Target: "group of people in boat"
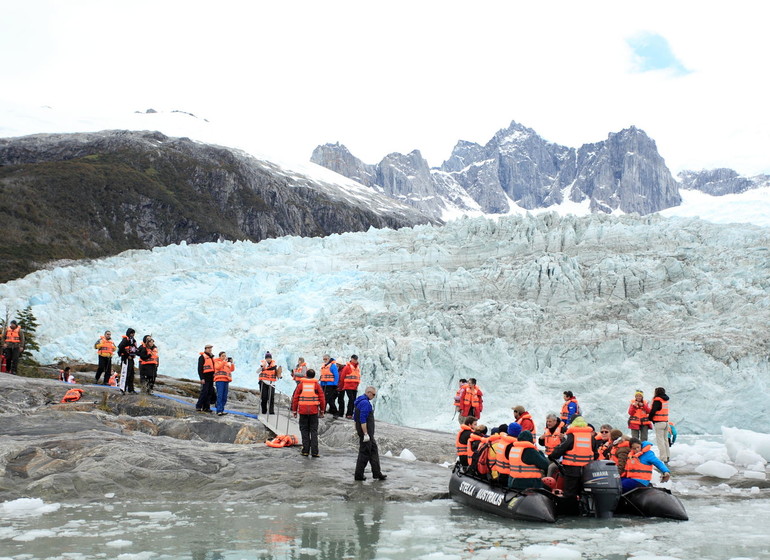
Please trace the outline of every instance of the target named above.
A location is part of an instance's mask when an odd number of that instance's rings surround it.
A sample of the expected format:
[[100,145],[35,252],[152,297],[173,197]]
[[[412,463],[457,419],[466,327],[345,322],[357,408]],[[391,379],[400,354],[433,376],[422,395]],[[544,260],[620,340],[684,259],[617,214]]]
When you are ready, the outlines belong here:
[[[512,407],[515,421],[489,429],[479,421],[483,407],[483,394],[475,379],[462,380],[454,399],[461,426],[456,438],[457,461],[465,473],[500,487],[518,489],[547,487],[553,489],[557,486],[556,477],[562,479],[558,485],[566,498],[578,496],[582,490],[582,469],[593,460],[610,460],[617,465],[624,492],[639,486],[651,485],[653,469],[660,471],[662,483],[669,480],[669,399],[663,387],[656,388],[652,404],[646,402],[642,391],[637,391],[629,406],[628,434],[607,424],[601,425],[598,431],[582,416],[578,400],[571,391],[564,391],[561,414],[548,414],[543,432],[538,432],[531,414],[522,406]],[[660,458],[652,450],[652,443],[646,439],[650,427],[664,436],[656,442]]]

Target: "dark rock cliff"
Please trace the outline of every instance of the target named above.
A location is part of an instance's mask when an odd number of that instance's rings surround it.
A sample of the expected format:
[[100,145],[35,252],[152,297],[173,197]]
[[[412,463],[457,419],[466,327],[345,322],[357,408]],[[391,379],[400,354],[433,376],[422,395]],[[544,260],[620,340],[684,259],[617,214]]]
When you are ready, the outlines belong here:
[[370,189],[345,187],[297,174],[235,150],[198,143],[185,138],[170,138],[156,132],[109,131],[85,134],[47,134],[0,140],[0,229],[4,238],[15,240],[0,247],[0,282],[21,276],[53,260],[102,257],[128,249],[149,248],[182,242],[194,243],[243,239],[256,241],[288,235],[313,236],[386,227],[396,228],[430,221],[425,216]]
[[[348,177],[359,177],[366,168],[368,182],[375,176],[375,185],[381,187],[385,193],[437,217],[449,209],[480,210],[486,213],[508,213],[511,209],[510,200],[523,209],[545,208],[563,202],[565,197],[575,202],[589,201],[593,212],[611,212],[617,210],[629,213],[649,214],[681,203],[677,184],[658,152],[654,141],[642,131],[634,127],[609,135],[605,141],[585,145],[577,150],[546,141],[533,130],[514,122],[507,128],[500,131],[484,146],[464,140],[457,143],[449,159],[427,173],[427,163],[416,150],[407,156],[392,153],[375,166],[368,166],[350,154],[344,146],[328,144],[315,150],[311,161],[330,168]],[[393,167],[399,171],[394,178]]]
[[751,177],[740,176],[736,171],[726,168],[717,168],[719,169],[696,171],[683,171],[678,175],[682,188],[698,190],[716,196],[741,193],[751,189],[770,186],[770,175],[759,175]]

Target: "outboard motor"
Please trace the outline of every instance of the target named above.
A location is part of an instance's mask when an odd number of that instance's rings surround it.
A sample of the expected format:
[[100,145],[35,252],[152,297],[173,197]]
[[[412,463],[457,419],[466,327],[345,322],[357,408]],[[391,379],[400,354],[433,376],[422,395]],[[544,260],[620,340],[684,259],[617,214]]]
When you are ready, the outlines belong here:
[[600,460],[591,462],[583,467],[583,496],[587,503],[588,509],[596,518],[612,518],[619,501],[622,491],[621,481],[615,463],[611,461]]

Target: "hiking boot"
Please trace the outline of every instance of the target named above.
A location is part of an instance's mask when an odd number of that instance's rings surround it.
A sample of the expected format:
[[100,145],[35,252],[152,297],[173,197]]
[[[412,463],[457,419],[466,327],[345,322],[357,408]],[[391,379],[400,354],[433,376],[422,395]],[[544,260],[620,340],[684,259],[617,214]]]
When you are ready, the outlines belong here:
[[381,475],[374,475],[373,478],[379,480],[383,480],[387,479],[387,475],[383,474],[379,474]]
[[312,457],[314,458],[318,458],[321,456],[318,454],[313,454]]
[[301,455],[305,457],[309,456],[309,453],[307,452],[302,451],[301,454]]
[[359,476],[354,476],[354,480],[357,481],[365,481],[366,479],[366,477],[365,476],[357,477]]

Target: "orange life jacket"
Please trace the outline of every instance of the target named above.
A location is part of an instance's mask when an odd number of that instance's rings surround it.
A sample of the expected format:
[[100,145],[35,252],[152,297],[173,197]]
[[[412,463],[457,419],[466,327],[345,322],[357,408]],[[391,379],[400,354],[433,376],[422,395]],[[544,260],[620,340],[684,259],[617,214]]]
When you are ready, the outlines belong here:
[[467,456],[469,457],[473,454],[470,450],[470,439],[465,443],[461,443],[461,437],[464,432],[468,431],[472,432],[471,426],[464,424],[462,424],[456,438],[456,453],[458,457]]
[[306,377],[307,366],[304,362],[302,365],[297,365],[294,369],[292,373],[292,378],[298,382]]
[[460,408],[463,411],[469,412],[470,408],[474,408],[476,413],[476,417],[480,416],[479,409],[481,402],[480,391],[477,385],[472,387],[467,386],[463,392],[462,401]]
[[78,401],[82,397],[83,389],[78,388],[74,388],[67,391],[62,398],[61,403],[72,402]]
[[331,371],[331,365],[337,363],[332,359],[328,363],[321,365],[321,372],[319,380],[320,382],[329,383],[334,383],[334,375]]
[[584,466],[594,459],[593,443],[592,428],[587,427],[571,427],[567,430],[567,434],[573,434],[573,447],[565,453],[562,459],[562,464],[572,466]]
[[553,451],[562,441],[561,437],[563,433],[564,424],[560,423],[552,433],[550,429],[546,429],[543,437],[546,455],[550,455]]
[[5,339],[6,343],[21,343],[21,327],[17,325],[16,330],[9,326],[6,330]]
[[277,367],[276,362],[272,359],[268,360],[261,360],[261,368],[259,376],[259,381],[270,383],[274,383],[278,378]]
[[509,451],[507,459],[509,464],[509,473],[512,478],[540,478],[544,475],[536,466],[524,463],[521,457],[525,449],[536,449],[535,445],[531,442],[523,441],[515,441]]
[[278,435],[272,440],[268,440],[264,443],[269,446],[275,448],[288,447],[299,444],[299,441],[297,437],[293,435]]
[[110,386],[117,386],[118,379],[118,375],[117,373],[113,373],[109,378],[109,382],[108,382]]
[[602,442],[598,449],[599,457],[602,458],[608,458],[608,455],[613,442],[613,440],[610,439],[606,440],[601,440]]
[[214,360],[214,368],[215,372],[213,380],[216,382],[221,381],[228,382],[232,382],[232,372],[235,368],[234,364],[226,359],[216,358]]
[[[525,411],[519,417],[517,422],[521,425],[523,430],[529,429],[533,436],[533,439],[536,439],[536,429],[534,421],[530,413]],[[529,420],[533,428],[525,428],[523,423],[522,425],[522,420]]]
[[560,416],[562,421],[566,423],[569,418],[569,414],[568,405],[573,402],[575,403],[576,407],[576,412],[573,417],[581,414],[580,408],[577,400],[574,396],[569,399],[565,401],[562,407]]
[[344,378],[340,384],[344,390],[356,390],[360,383],[360,365],[349,362],[345,365],[346,373]]
[[115,351],[116,347],[115,343],[111,340],[106,339],[106,337],[102,336],[98,344],[98,355],[105,357],[111,357]]
[[518,441],[506,434],[500,434],[500,437],[493,443],[493,447],[495,454],[495,466],[493,469],[500,475],[506,475],[510,474],[510,468],[506,454],[506,448],[512,443]]
[[651,449],[651,445],[646,445],[637,452],[630,452],[625,466],[625,470],[622,476],[628,478],[638,479],[650,482],[652,476],[653,466],[644,464],[638,459],[642,454]]
[[320,406],[320,400],[316,388],[319,382],[318,380],[304,378],[299,380],[301,387],[298,399],[298,406]]
[[661,403],[661,407],[655,414],[652,419],[653,422],[668,422],[669,414],[669,408],[668,401],[666,401],[660,397],[655,397],[652,402],[658,401]]
[[139,364],[158,364],[159,355],[157,347],[153,347],[152,349],[148,349],[149,351],[149,359],[145,360],[139,359]]
[[620,443],[614,446],[610,450],[610,455],[609,459],[617,464],[617,460],[618,458],[617,454],[619,449],[625,447],[630,447],[629,441],[625,440]]
[[201,352],[200,355],[203,356],[202,373],[211,373],[215,371],[215,367],[214,362],[215,358],[211,355],[205,352]]
[[463,389],[467,388],[467,383],[463,383],[458,389],[454,398],[454,406],[458,408],[458,410],[461,406],[460,397],[460,395]]
[[484,442],[488,437],[475,433],[471,433],[471,434],[468,440],[467,447],[467,451],[466,453],[468,457],[472,457],[475,451],[472,446],[473,442]]
[[630,402],[629,409],[629,413],[628,428],[634,430],[639,430],[641,426],[648,426],[651,424],[648,418],[649,406],[647,402],[643,400],[641,408],[634,405],[638,402],[634,399]]

